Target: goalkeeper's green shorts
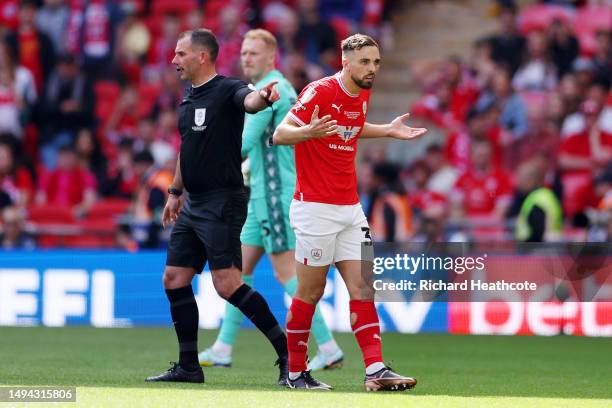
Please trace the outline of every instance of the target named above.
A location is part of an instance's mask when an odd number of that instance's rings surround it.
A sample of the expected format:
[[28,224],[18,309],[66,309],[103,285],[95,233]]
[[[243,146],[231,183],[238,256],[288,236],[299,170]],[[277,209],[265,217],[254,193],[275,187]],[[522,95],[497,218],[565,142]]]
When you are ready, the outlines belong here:
[[250,199],[248,205],[248,211],[246,220],[241,233],[241,240],[242,244],[260,247],[263,247],[266,253],[277,253],[284,252],[291,249],[295,249],[295,236],[289,221],[289,208],[294,194],[285,194],[284,196],[278,195],[271,195],[267,197]]

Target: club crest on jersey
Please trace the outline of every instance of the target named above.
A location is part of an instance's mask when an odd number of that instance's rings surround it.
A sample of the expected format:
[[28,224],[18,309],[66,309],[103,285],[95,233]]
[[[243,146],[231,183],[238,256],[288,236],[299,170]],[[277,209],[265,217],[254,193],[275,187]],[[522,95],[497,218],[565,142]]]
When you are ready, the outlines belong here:
[[363,114],[366,115],[367,109],[367,103],[368,102],[364,101],[362,107]]
[[299,99],[297,103],[296,110],[299,109],[306,110],[306,109],[305,105],[310,102],[317,93],[317,92],[313,87],[309,87],[302,95]]
[[197,126],[201,126],[204,124],[205,120],[206,112],[206,108],[202,108],[200,109],[195,109],[195,125]]
[[316,260],[320,260],[322,257],[322,249],[321,249],[316,248],[311,250],[311,254],[312,258]]
[[337,131],[337,132],[339,136],[345,143],[347,142],[356,136],[359,132],[361,128],[360,126],[338,126]]

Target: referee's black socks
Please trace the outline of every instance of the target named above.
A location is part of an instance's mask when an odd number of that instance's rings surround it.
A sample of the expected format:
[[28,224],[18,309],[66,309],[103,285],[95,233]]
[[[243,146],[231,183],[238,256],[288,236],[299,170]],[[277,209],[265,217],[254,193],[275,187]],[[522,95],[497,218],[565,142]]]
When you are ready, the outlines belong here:
[[191,285],[185,287],[173,289],[166,289],[166,294],[170,302],[170,306],[171,316],[173,321],[179,344],[179,364],[183,369],[192,370],[198,367],[197,340],[199,317],[197,305]]
[[228,302],[240,310],[268,339],[275,349],[278,357],[287,356],[287,340],[284,332],[279,325],[277,320],[271,312],[267,303],[263,297],[256,291],[244,283],[229,297]]

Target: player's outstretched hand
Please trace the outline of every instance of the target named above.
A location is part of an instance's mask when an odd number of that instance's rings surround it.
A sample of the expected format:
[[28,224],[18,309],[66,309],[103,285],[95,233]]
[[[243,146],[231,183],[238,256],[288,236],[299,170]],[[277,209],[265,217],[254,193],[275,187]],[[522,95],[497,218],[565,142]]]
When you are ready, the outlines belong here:
[[162,218],[162,224],[164,229],[170,225],[174,225],[178,217],[181,208],[183,203],[183,197],[177,197],[174,195],[169,195],[168,199],[163,211]]
[[391,123],[391,128],[389,136],[397,139],[406,140],[417,138],[427,132],[427,128],[413,128],[405,125],[404,121],[408,120],[410,115],[411,114],[407,113],[394,119]]
[[314,109],[312,114],[310,123],[308,126],[308,133],[311,138],[317,138],[324,137],[336,134],[338,126],[336,120],[331,120],[331,115],[326,115],[320,118],[318,117],[319,111],[319,107],[317,104]]
[[270,105],[280,99],[280,95],[276,88],[277,81],[272,81],[260,89],[259,93],[262,98]]

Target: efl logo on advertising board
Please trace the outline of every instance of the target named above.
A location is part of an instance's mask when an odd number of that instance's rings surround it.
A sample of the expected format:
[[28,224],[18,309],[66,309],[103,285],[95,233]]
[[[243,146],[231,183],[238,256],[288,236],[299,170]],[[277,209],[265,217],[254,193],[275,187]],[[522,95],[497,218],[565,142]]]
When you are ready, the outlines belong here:
[[33,325],[42,324],[46,326],[65,326],[68,318],[85,318],[87,323],[97,327],[106,327],[129,324],[129,322],[116,320],[114,315],[115,295],[115,283],[114,274],[108,270],[96,270],[89,274],[85,269],[47,269],[41,272],[35,269],[6,268],[0,270],[0,325],[21,325],[28,324]]

